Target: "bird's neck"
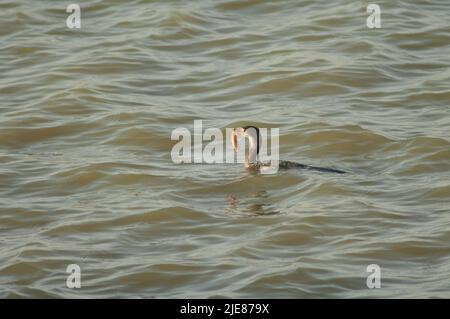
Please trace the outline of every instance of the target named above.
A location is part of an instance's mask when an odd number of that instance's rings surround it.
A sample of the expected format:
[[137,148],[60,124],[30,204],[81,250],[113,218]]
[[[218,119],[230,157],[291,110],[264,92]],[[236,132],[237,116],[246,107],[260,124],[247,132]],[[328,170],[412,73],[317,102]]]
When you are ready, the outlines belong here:
[[256,137],[252,136],[249,136],[249,151],[246,161],[247,166],[253,165],[258,163],[257,162],[258,152],[257,141]]

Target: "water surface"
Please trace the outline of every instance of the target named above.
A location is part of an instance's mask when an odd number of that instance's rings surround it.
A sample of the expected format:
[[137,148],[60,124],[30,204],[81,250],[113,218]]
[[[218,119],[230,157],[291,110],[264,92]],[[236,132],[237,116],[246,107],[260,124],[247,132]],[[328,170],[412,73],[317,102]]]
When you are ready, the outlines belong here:
[[[58,1],[4,0],[0,5],[0,297],[31,298],[44,297],[103,298],[230,297],[259,298],[450,297],[450,69],[449,1],[377,1],[382,10],[382,29],[369,29],[366,25],[366,1],[259,1],[144,1],[81,1],[82,28],[71,30],[66,27],[66,3]],[[350,172],[346,176],[306,171],[288,171],[270,176],[250,174],[240,165],[174,165],[171,160],[171,132],[178,127],[192,128],[194,120],[202,119],[205,127],[223,128],[249,124],[279,128],[281,158],[309,164],[336,167]],[[66,288],[66,266],[77,263],[82,268],[82,289]],[[382,289],[366,288],[366,266],[377,263],[382,269]]]

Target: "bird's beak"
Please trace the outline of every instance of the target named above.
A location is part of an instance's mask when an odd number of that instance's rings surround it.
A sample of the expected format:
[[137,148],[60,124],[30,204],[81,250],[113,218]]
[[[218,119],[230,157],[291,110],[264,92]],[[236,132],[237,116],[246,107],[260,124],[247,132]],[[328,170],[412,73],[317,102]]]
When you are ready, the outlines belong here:
[[236,129],[233,129],[232,135],[231,138],[233,148],[236,153],[238,150],[237,134]]

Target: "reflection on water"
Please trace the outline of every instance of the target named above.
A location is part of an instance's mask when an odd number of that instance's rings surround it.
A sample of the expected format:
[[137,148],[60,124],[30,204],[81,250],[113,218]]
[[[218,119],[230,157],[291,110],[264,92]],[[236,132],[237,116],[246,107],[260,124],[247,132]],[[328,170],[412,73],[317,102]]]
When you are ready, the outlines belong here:
[[224,211],[231,216],[235,216],[243,212],[247,213],[247,216],[258,216],[271,215],[281,213],[278,211],[274,210],[269,201],[265,201],[269,196],[267,191],[258,191],[246,194],[246,196],[230,195],[229,194],[228,199],[229,207]]

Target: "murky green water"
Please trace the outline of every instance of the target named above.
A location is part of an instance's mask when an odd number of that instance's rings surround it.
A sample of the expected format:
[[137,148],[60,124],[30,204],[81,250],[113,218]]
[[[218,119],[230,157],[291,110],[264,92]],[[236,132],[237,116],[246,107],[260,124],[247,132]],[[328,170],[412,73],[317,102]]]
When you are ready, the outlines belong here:
[[[366,25],[366,1],[143,1],[79,1],[83,27],[71,30],[66,27],[66,1],[2,0],[0,10],[0,297],[144,297],[251,297],[255,298],[450,297],[450,7],[448,1],[376,1],[381,7],[382,29],[369,29]],[[266,176],[249,174],[242,165],[174,165],[171,160],[171,132],[178,127],[191,128],[196,119],[203,120],[204,127],[233,127],[249,124],[280,129],[281,158],[309,164],[338,167],[349,172],[346,176],[297,170]],[[70,263],[81,266],[82,289],[66,288],[66,268]],[[381,289],[366,288],[366,268],[370,263],[381,266]]]

